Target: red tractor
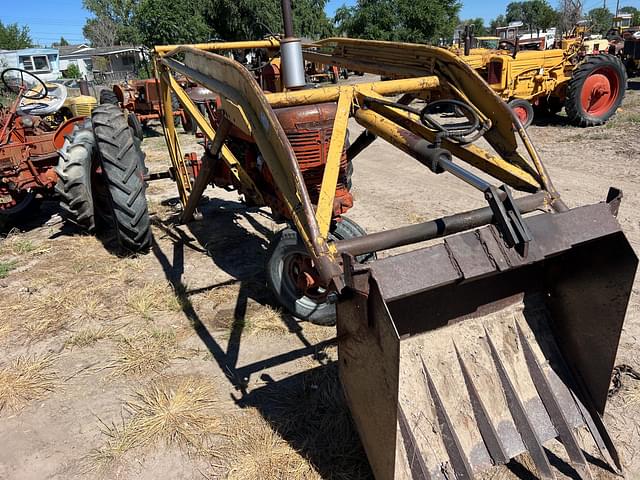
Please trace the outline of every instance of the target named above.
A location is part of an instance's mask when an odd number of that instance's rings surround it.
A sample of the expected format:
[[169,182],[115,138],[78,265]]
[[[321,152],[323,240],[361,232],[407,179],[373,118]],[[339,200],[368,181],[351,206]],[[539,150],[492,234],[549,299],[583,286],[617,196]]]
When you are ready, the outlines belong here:
[[[159,120],[161,116],[160,91],[159,82],[155,79],[127,81],[127,83],[114,85],[112,90],[104,90],[100,92],[100,104],[111,104],[118,105],[129,112],[128,117],[128,122],[135,135],[142,140],[143,136],[142,128],[151,120]],[[176,124],[180,121],[186,131],[191,131],[190,119],[186,117],[177,99],[173,97],[172,104]]]
[[58,178],[55,170],[59,157],[58,151],[63,145],[66,136],[70,134],[78,122],[82,121],[82,117],[72,118],[56,127],[43,116],[29,114],[22,108],[26,102],[32,108],[35,104],[45,106],[53,100],[46,84],[29,72],[14,68],[4,69],[0,77],[5,88],[17,96],[8,108],[0,106],[0,216],[13,218],[34,204],[35,200],[52,194]]

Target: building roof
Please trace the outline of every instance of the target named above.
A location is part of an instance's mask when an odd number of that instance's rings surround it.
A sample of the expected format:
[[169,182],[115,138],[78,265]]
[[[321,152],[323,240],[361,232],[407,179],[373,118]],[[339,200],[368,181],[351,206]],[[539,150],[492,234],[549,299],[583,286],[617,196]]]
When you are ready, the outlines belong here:
[[98,56],[105,56],[128,52],[136,52],[140,50],[140,47],[136,46],[121,46],[99,47],[94,48],[83,44],[81,45],[76,45],[64,47],[61,47],[60,52],[61,58],[76,58]]
[[43,55],[58,54],[58,48],[24,48],[26,49],[12,50],[1,50],[0,48],[0,53],[5,54],[11,53],[15,53],[21,55],[36,55],[40,54]]

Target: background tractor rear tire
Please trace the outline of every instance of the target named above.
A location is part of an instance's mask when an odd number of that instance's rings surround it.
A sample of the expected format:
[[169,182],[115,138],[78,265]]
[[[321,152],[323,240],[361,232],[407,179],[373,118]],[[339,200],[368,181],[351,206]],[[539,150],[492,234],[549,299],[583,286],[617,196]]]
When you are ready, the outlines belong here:
[[137,115],[133,112],[129,112],[127,115],[127,120],[128,124],[132,131],[133,135],[141,141],[145,140],[144,139],[144,133],[142,125]]
[[100,105],[104,105],[108,104],[113,105],[119,105],[119,101],[116,94],[113,90],[105,89],[100,92],[99,101]]
[[576,67],[568,84],[565,108],[568,118],[572,124],[583,127],[602,125],[616,112],[624,97],[627,80],[627,76],[624,66],[619,58],[608,54],[588,55],[585,60]]
[[101,105],[92,112],[92,121],[99,161],[102,168],[102,174],[108,193],[112,221],[119,244],[125,249],[135,253],[147,251],[151,245],[151,234],[150,221],[145,193],[146,187],[144,179],[144,155],[140,148],[140,143],[134,136],[121,110],[116,105]]
[[519,119],[525,129],[529,127],[533,121],[535,113],[533,107],[529,101],[522,99],[513,99],[508,102],[509,106],[514,112]]
[[67,220],[87,232],[93,232],[96,226],[93,195],[92,190],[92,176],[95,168],[94,157],[95,140],[90,119],[86,119],[81,125],[76,124],[71,134],[66,139],[60,151],[58,164],[55,168],[58,178],[55,190],[60,199],[60,205]]
[[[306,248],[299,235],[293,228],[287,227],[276,234],[270,244],[267,254],[266,272],[268,285],[281,305],[295,317],[302,320],[306,320],[319,325],[334,325],[336,320],[336,306],[325,299],[319,299],[321,292],[314,296],[305,295],[298,292],[295,281],[290,275],[292,263],[301,258],[309,258]],[[346,239],[366,235],[365,231],[353,221],[343,216],[341,222],[336,222],[330,235],[331,240]],[[370,254],[356,258],[362,263],[367,261],[376,255]]]

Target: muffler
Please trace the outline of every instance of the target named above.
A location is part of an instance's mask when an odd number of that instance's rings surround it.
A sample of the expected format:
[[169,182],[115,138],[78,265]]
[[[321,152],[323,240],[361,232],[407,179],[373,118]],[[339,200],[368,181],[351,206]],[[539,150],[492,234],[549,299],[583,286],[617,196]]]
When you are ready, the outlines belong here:
[[526,453],[535,478],[554,478],[558,462],[575,471],[579,479],[593,478],[588,452],[601,457],[614,472],[622,471],[618,455],[601,419],[638,260],[614,217],[617,201],[586,206],[555,214],[544,213],[525,218],[532,237],[526,258],[506,246],[494,224],[445,238],[443,243],[365,264],[347,264],[348,293],[337,304],[337,320],[340,375],[346,397],[376,479],[478,479],[481,473]]

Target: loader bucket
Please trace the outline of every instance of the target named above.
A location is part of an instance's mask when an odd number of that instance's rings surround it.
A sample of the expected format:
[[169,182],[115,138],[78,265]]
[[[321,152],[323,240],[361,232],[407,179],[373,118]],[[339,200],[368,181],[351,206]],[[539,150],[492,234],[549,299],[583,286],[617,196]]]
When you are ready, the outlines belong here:
[[533,478],[555,478],[556,469],[572,471],[573,478],[595,478],[593,461],[618,473],[621,469],[617,453],[601,420],[604,411],[610,379],[637,264],[636,257],[607,203],[599,203],[555,214],[539,214],[525,219],[533,237],[526,258],[505,247],[493,224],[444,239],[443,243],[354,267],[350,272],[351,293],[337,304],[339,371],[345,394],[376,479],[452,479],[490,478],[481,473],[501,464],[528,464]]

